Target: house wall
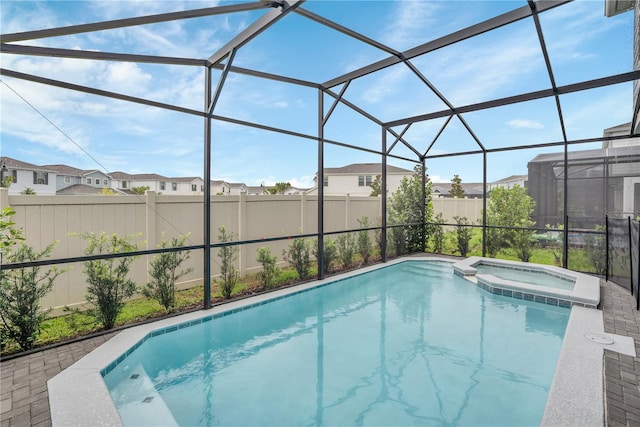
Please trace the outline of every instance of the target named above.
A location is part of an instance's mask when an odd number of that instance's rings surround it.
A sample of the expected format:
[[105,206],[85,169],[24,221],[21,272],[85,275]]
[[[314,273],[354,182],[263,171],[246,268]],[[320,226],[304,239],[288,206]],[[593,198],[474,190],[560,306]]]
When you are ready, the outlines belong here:
[[[9,194],[14,195],[18,195],[27,188],[33,189],[37,195],[55,195],[56,191],[57,174],[52,172],[46,172],[48,175],[48,184],[33,184],[33,171],[19,170],[18,168],[17,173],[17,181],[11,184],[9,188]],[[11,171],[6,174],[12,173]]]
[[[90,185],[99,188],[110,187],[111,185],[107,176],[100,172],[96,171],[83,177],[83,184]],[[92,179],[91,180],[91,184],[88,183],[88,178]],[[104,183],[106,179],[107,184]],[[100,182],[96,182],[97,179]]]
[[[372,190],[370,186],[358,186],[358,178],[360,174],[341,174],[339,175],[328,175],[328,186],[324,186],[324,195],[339,195],[343,196],[348,194],[352,196],[369,196]],[[406,175],[400,174],[387,174],[387,184],[388,192],[390,195],[397,190],[401,181]],[[317,187],[309,192],[308,194],[317,195]],[[370,174],[372,181],[375,180],[376,174]],[[368,174],[362,174],[366,176]]]
[[[85,241],[79,236],[84,233],[101,232],[131,236],[140,249],[154,249],[164,237],[168,240],[181,234],[188,235],[187,245],[200,245],[203,240],[203,200],[201,196],[175,196],[148,192],[144,197],[124,196],[105,197],[87,196],[9,196],[3,188],[0,192],[0,208],[9,205],[15,210],[14,221],[23,231],[27,244],[39,249],[57,241],[50,258],[66,258],[84,255]],[[299,195],[269,195],[249,196],[243,194],[238,196],[212,196],[212,242],[219,242],[219,228],[223,226],[234,235],[234,240],[254,240],[317,232],[317,196]],[[358,218],[367,217],[371,226],[377,226],[381,210],[381,197],[326,196],[324,200],[325,232],[359,228]],[[64,306],[77,306],[85,303],[86,286],[82,262],[59,266],[68,270],[56,280],[54,290],[43,299],[42,307],[55,307],[58,314]],[[242,274],[259,271],[260,266],[256,259],[258,247],[268,246],[283,266],[282,252],[290,245],[289,239],[276,242],[259,242],[241,247],[238,255],[237,266]],[[434,199],[435,213],[444,210],[446,219],[459,214],[477,221],[482,204],[478,199],[447,199]],[[194,268],[180,286],[185,288],[202,282],[203,251],[194,250],[185,266]],[[153,256],[146,256],[135,259],[129,276],[140,286],[146,284],[148,264]],[[218,251],[213,248],[211,266],[214,279],[219,273]]]
[[[81,184],[82,182],[81,178],[77,176],[61,175],[57,175],[56,173],[56,190],[60,190],[76,184]],[[68,182],[65,181],[65,178],[67,178]]]

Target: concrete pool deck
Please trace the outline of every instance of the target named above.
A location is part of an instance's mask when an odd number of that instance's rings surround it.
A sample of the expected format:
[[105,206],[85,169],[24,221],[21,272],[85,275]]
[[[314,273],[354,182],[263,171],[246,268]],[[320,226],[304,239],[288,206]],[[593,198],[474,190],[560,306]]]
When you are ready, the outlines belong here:
[[[1,427],[33,425],[44,426],[52,425],[47,384],[46,382],[112,337],[117,333],[107,335],[43,351],[0,363],[1,378],[0,413]],[[604,350],[604,382],[606,401],[604,409],[607,425],[614,426],[636,425],[640,424],[640,391],[638,387],[640,380],[640,360],[637,356],[640,352],[640,313],[635,310],[633,299],[626,290],[612,283],[601,281],[601,310],[604,321],[604,332],[632,337],[635,341],[636,358],[608,350]]]

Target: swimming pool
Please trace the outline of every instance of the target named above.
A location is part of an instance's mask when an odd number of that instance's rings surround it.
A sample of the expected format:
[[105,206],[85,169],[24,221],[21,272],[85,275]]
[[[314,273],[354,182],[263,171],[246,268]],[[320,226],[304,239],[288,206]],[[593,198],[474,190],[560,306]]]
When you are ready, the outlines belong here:
[[124,425],[152,424],[162,419],[162,424],[259,425],[416,425],[537,425],[541,420],[571,310],[492,294],[455,275],[449,263],[426,261],[405,261],[226,314],[222,313],[148,333],[137,347],[101,370]]
[[547,265],[473,256],[453,263],[454,273],[469,280],[489,292],[514,298],[530,300],[556,306],[568,307],[577,306],[592,308],[597,308],[600,302],[600,281],[598,277]]

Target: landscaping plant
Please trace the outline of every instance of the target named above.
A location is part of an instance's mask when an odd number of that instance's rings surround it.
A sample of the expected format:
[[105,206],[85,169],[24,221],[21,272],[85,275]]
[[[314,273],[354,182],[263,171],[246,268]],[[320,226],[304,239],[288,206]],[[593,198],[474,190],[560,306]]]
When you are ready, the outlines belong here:
[[275,284],[276,279],[279,274],[279,270],[276,266],[276,256],[271,254],[271,250],[266,247],[260,247],[258,251],[257,261],[261,263],[262,267],[262,270],[259,274],[262,284],[266,289],[272,288]]
[[311,264],[309,243],[303,238],[294,238],[287,251],[283,250],[283,258],[296,270],[299,279],[306,279],[310,274]]
[[[358,232],[357,243],[357,251],[361,258],[363,264],[368,264],[370,256],[372,255],[373,249],[372,240],[368,230],[362,230]],[[368,228],[369,226],[368,217],[363,217],[357,220],[361,228]]]
[[343,233],[338,236],[335,243],[336,249],[336,256],[339,261],[345,269],[350,267],[353,263],[353,259],[355,254],[355,246],[356,244],[355,239],[352,233]]
[[[132,255],[115,258],[88,260],[83,263],[88,285],[86,299],[97,308],[96,317],[103,325],[105,329],[112,329],[118,316],[122,309],[125,301],[133,296],[136,291],[135,281],[127,278],[132,263],[137,257]],[[89,244],[83,252],[87,255],[113,254],[130,252],[137,250],[137,245],[131,242],[134,236],[121,236],[114,234],[88,232],[79,235]]]
[[433,246],[433,251],[438,254],[442,254],[444,247],[445,236],[444,229],[443,225],[444,221],[442,213],[438,213],[434,218],[435,222],[435,226],[433,228],[432,238]]
[[[181,270],[180,267],[182,263],[190,258],[190,251],[178,251],[174,252],[166,252],[156,255],[150,263],[150,272],[151,280],[141,292],[147,297],[156,299],[167,311],[173,311],[176,303],[176,282],[181,278],[191,272],[192,268]],[[184,235],[172,238],[168,243],[163,236],[163,241],[157,246],[160,248],[174,248],[184,246],[188,236]]]
[[457,245],[457,249],[462,257],[466,257],[469,250],[469,243],[471,239],[473,231],[471,227],[467,217],[453,216],[456,223],[455,230],[456,239]]
[[[237,258],[239,247],[230,245],[221,247],[218,252],[218,256],[220,259],[221,274],[220,283],[220,291],[225,299],[229,299],[237,283],[239,274],[234,265]],[[225,226],[222,226],[218,229],[219,233],[218,238],[220,242],[224,243],[233,241],[234,237],[234,232],[227,232]]]
[[[333,263],[336,258],[337,254],[337,247],[334,241],[328,238],[324,240],[323,261],[323,273],[328,273],[331,269]],[[319,253],[317,241],[315,241],[313,253],[317,260],[319,260]]]
[[[38,266],[4,270],[0,274],[0,317],[2,324],[3,344],[6,337],[16,342],[22,350],[28,350],[32,348],[39,333],[41,324],[45,320],[49,310],[41,310],[40,301],[52,288],[56,279],[63,271],[53,267],[44,269]],[[50,255],[57,241],[39,251],[21,242],[16,252],[8,250],[5,254],[8,262],[15,263],[37,261]]]

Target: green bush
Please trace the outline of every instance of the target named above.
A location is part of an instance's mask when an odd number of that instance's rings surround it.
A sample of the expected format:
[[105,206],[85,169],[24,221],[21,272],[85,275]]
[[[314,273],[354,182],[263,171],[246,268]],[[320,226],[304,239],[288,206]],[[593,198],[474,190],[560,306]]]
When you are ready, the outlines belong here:
[[[368,263],[373,251],[373,247],[372,240],[370,234],[368,230],[362,230],[358,232],[357,243],[357,251],[361,258],[363,264],[368,264]],[[357,220],[361,228],[369,228],[369,222],[367,217],[363,217]]]
[[445,222],[443,218],[442,213],[438,213],[434,219],[436,224],[433,228],[433,233],[431,237],[433,244],[433,251],[438,254],[442,254],[444,248],[445,238],[444,228],[442,224]]
[[[229,299],[238,281],[239,275],[233,263],[237,260],[237,256],[239,249],[237,246],[222,246],[217,253],[220,260],[221,273],[220,288],[222,294],[225,299]],[[218,231],[219,231],[218,240],[223,243],[234,241],[234,233],[227,232],[225,227],[221,226]]]
[[456,223],[455,230],[456,239],[457,245],[457,249],[461,256],[466,257],[469,250],[469,243],[471,239],[473,231],[471,227],[467,217],[453,216]]
[[[150,263],[150,269],[149,273],[151,280],[142,291],[145,296],[157,300],[166,310],[171,311],[175,308],[176,300],[176,282],[181,278],[191,272],[193,268],[188,268],[184,270],[179,270],[182,263],[190,258],[190,251],[177,251],[157,254]],[[181,235],[172,239],[168,243],[164,238],[158,248],[174,248],[184,246],[188,236]]]
[[345,269],[350,267],[353,263],[355,253],[356,243],[353,234],[349,233],[343,233],[337,237],[335,244],[336,246],[336,256],[338,260],[342,265]]
[[259,274],[263,287],[267,289],[271,288],[275,285],[277,280],[280,273],[279,269],[276,266],[276,256],[271,254],[271,250],[266,247],[260,247],[258,251],[257,261],[261,263],[262,267],[262,270]]
[[298,274],[299,279],[306,279],[310,274],[311,263],[309,243],[303,238],[294,238],[287,251],[283,250],[283,258],[295,269]]
[[[323,273],[327,273],[331,271],[332,265],[337,256],[337,249],[336,245],[334,241],[330,239],[324,239],[323,260]],[[314,244],[314,248],[313,253],[317,260],[320,260],[317,239]]]
[[[24,351],[32,348],[39,333],[41,325],[49,311],[40,309],[40,300],[52,289],[55,280],[63,271],[54,268],[47,268],[45,272],[41,267],[35,266],[1,271],[0,276],[0,315],[4,338],[13,339]],[[21,244],[15,252],[9,252],[7,257],[10,263],[37,261],[50,255],[56,243],[55,241],[40,252],[25,244]]]
[[[127,278],[132,263],[138,257],[134,256],[125,256],[116,258],[90,260],[83,263],[88,286],[86,296],[87,300],[97,307],[96,317],[107,330],[113,328],[126,300],[132,297],[136,291],[135,281]],[[88,255],[111,254],[131,252],[137,250],[137,245],[130,241],[136,236],[121,236],[114,234],[88,232],[79,236],[87,241],[88,245],[84,252]]]

